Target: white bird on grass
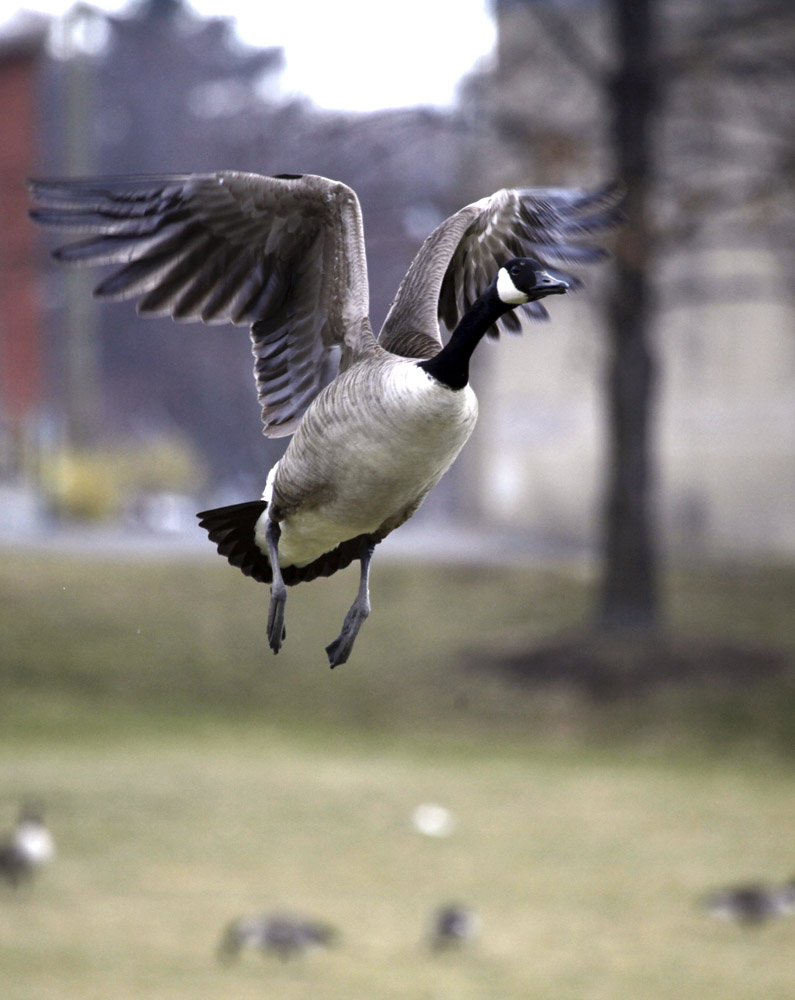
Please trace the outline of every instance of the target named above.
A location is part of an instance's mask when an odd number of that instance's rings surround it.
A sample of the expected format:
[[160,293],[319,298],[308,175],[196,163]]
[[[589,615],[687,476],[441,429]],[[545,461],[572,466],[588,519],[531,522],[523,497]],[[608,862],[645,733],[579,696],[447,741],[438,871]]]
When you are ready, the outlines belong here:
[[55,856],[55,842],[51,832],[44,822],[43,815],[39,807],[29,804],[22,807],[18,820],[14,828],[0,845],[0,874],[15,888],[23,882],[31,879],[34,873],[50,863]]

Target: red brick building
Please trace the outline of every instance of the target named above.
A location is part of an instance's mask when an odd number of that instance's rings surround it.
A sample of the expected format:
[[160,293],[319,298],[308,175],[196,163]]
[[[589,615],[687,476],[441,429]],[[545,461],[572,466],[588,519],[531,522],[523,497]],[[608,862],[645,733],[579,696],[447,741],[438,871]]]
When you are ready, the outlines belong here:
[[12,444],[9,457],[12,461],[40,402],[42,377],[41,366],[40,323],[37,294],[36,234],[27,217],[28,200],[24,180],[35,168],[37,160],[37,93],[40,61],[43,49],[44,29],[35,21],[28,30],[9,34],[0,41],[0,427]]

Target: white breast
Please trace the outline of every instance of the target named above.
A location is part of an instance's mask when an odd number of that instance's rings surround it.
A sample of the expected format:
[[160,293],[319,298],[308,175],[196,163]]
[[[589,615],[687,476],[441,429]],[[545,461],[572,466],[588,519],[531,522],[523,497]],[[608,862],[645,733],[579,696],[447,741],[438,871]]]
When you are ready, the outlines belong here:
[[[469,386],[454,392],[426,374],[415,362],[391,359],[380,367],[376,383],[364,365],[352,368],[341,377],[310,408],[277,469],[272,485],[276,496],[296,496],[296,478],[306,480],[306,501],[281,522],[280,564],[304,566],[348,538],[377,531],[385,522],[416,506],[450,466],[471,433],[477,417],[477,399]],[[264,551],[264,516],[257,530],[257,542]]]

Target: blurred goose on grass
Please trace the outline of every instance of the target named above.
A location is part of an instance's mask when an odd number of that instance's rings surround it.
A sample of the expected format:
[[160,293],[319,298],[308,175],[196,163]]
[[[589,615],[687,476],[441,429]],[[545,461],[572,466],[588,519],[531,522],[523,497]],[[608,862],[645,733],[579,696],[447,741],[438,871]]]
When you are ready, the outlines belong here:
[[287,914],[263,914],[258,916],[239,918],[230,923],[223,932],[217,952],[220,961],[227,963],[237,959],[244,949],[255,949],[264,953],[271,952],[285,961],[321,947],[329,947],[335,943],[338,937],[336,930],[328,924],[309,918]]
[[[338,636],[325,648],[332,668],[347,661],[369,609],[369,570],[375,546],[411,517],[457,456],[475,426],[478,404],[469,383],[469,360],[482,337],[521,331],[520,315],[538,320],[549,318],[541,299],[578,287],[579,281],[563,266],[593,264],[606,256],[599,239],[618,223],[621,193],[615,184],[595,191],[556,188],[502,190],[462,208],[438,226],[423,243],[400,284],[377,340],[370,323],[367,267],[361,209],[356,193],[343,183],[311,174],[266,176],[221,170],[216,173],[30,182],[36,222],[84,237],[53,252],[58,261],[76,265],[117,265],[94,291],[101,300],[137,299],[140,315],[249,326],[255,363],[254,372],[265,435],[293,436],[283,456],[269,472],[262,498],[200,512],[200,523],[223,556],[246,575],[271,586],[267,628],[269,647],[277,654],[285,638],[286,587],[330,575],[359,560],[360,586]],[[443,347],[439,321],[452,333]]]
[[35,804],[27,804],[22,807],[15,827],[0,843],[0,875],[14,888],[31,879],[35,873],[53,860],[55,853],[55,845],[53,835],[44,822],[42,810]]
[[480,917],[473,908],[457,903],[444,905],[435,912],[432,919],[429,940],[431,951],[440,951],[472,944],[480,935],[482,924]]
[[752,883],[720,889],[710,893],[703,900],[704,908],[714,917],[747,926],[760,926],[775,918],[795,915],[795,880],[780,886],[770,886],[759,883]]

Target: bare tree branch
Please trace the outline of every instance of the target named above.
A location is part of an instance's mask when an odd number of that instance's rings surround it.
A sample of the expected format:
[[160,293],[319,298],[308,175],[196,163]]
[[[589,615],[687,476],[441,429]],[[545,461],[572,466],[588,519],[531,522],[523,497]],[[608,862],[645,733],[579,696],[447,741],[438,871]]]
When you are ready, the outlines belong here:
[[795,8],[790,0],[761,0],[756,4],[746,5],[728,12],[724,10],[719,16],[705,18],[699,30],[691,32],[678,48],[670,48],[661,57],[659,71],[664,74],[674,76],[710,62],[725,52],[728,44],[735,39],[745,36],[750,32],[758,38],[763,31],[773,33],[768,37],[774,37],[782,32],[792,32]]

